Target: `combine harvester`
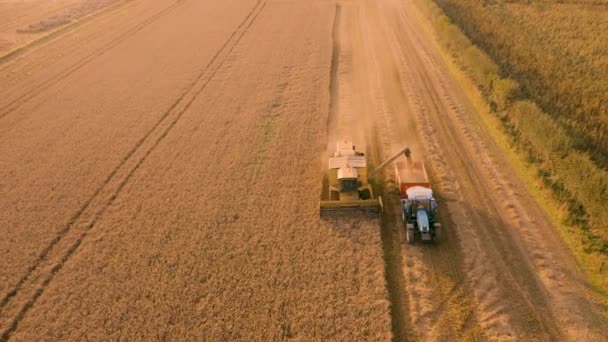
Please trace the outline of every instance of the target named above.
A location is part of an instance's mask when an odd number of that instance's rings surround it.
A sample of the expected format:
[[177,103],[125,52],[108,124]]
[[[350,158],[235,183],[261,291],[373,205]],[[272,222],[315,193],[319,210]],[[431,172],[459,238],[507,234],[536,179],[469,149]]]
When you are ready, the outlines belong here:
[[438,241],[441,235],[441,225],[436,221],[437,215],[437,203],[433,197],[433,190],[422,161],[412,161],[410,147],[404,147],[368,174],[367,165],[365,154],[356,150],[351,140],[344,140],[336,143],[336,151],[329,157],[328,186],[328,199],[321,200],[321,213],[335,211],[351,211],[356,210],[382,213],[382,198],[374,196],[370,180],[380,171],[403,154],[407,160],[395,163],[395,177],[399,186],[399,194],[401,198],[401,210],[406,229],[407,242],[413,244],[416,240],[427,241]]
[[403,154],[409,159],[410,155],[410,149],[406,147],[384,162],[375,169],[368,175],[368,166],[364,153],[357,151],[351,140],[346,140],[337,142],[336,151],[329,157],[328,180],[328,199],[321,200],[320,205],[321,213],[331,211],[343,211],[360,210],[381,213],[383,206],[381,196],[375,197],[369,180],[378,172],[388,165],[394,160]]
[[413,162],[408,159],[407,163],[398,161],[395,165],[395,173],[397,182],[399,187],[402,209],[402,219],[406,226],[406,236],[408,244],[414,244],[416,240],[427,241],[427,242],[439,240],[441,235],[441,225],[436,221],[437,215],[437,206],[424,164],[420,161]]
[[364,153],[357,151],[351,141],[346,140],[337,142],[336,151],[329,158],[327,199],[321,200],[320,205],[320,213],[336,211],[351,211],[355,210],[382,213],[383,207],[381,196],[374,196],[370,180],[380,171],[403,154],[407,160],[395,162],[395,175],[399,188],[402,218],[406,228],[406,236],[409,244],[414,244],[416,240],[427,241],[436,241],[440,239],[441,225],[436,221],[437,213],[437,206],[426,170],[422,161],[412,161],[410,147],[405,147],[389,158],[368,174],[368,166]]

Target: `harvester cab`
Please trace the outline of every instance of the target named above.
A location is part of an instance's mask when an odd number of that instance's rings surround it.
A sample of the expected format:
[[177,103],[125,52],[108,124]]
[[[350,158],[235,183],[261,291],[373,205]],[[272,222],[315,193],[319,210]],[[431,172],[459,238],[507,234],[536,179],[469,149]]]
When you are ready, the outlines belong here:
[[380,212],[382,207],[382,203],[380,198],[374,198],[372,188],[368,180],[367,162],[364,153],[357,151],[351,141],[347,140],[337,142],[336,151],[329,157],[328,178],[329,187],[328,192],[328,199],[322,200],[320,206],[321,212],[328,211],[337,211],[357,209],[367,211]]

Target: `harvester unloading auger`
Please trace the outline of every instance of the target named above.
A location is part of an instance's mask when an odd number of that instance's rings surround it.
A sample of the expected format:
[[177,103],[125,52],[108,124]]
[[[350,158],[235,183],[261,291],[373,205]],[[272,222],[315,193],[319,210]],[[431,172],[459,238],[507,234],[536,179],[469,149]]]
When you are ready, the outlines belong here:
[[383,206],[381,196],[374,197],[372,186],[369,181],[373,176],[401,155],[405,155],[409,159],[411,154],[410,149],[405,147],[377,167],[368,176],[367,162],[364,153],[357,151],[351,140],[337,141],[337,149],[329,158],[328,183],[328,199],[321,200],[320,205],[321,212],[359,210],[375,212],[381,212]]

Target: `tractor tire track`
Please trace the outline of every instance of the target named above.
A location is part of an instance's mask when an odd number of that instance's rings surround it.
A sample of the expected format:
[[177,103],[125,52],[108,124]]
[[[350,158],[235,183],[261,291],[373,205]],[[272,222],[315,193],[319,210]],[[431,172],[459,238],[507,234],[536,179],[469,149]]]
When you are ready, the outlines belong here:
[[[468,241],[465,236],[471,233],[475,225],[483,225],[483,222],[475,222],[466,209],[458,204],[457,198],[463,198],[460,188],[460,183],[452,172],[452,168],[445,161],[447,157],[443,150],[451,151],[446,155],[455,155],[452,149],[455,145],[443,143],[437,139],[438,132],[434,122],[428,120],[431,110],[427,110],[426,103],[420,94],[433,90],[425,89],[415,89],[412,85],[417,83],[417,76],[414,70],[417,67],[402,61],[401,66],[402,73],[406,86],[406,93],[409,98],[409,102],[413,106],[421,140],[427,142],[425,148],[431,168],[431,173],[435,175],[432,179],[437,180],[438,198],[440,202],[440,210],[449,215],[441,214],[445,227],[444,234],[449,240],[440,242],[439,251],[439,256],[435,256],[431,250],[423,252],[425,261],[430,259],[429,265],[434,265],[442,260],[449,260],[448,267],[452,276],[457,280],[455,284],[462,284],[462,276],[458,270],[461,266],[452,261],[460,255],[460,250],[466,250],[465,266],[468,260],[480,260],[488,257],[484,254],[478,255],[479,245],[474,248],[468,248]],[[443,305],[423,313],[419,319],[424,320],[434,328],[439,321],[435,320],[442,314]],[[491,269],[475,269],[473,274],[484,274],[486,277],[491,274]],[[454,244],[464,242],[466,248],[460,248]],[[440,108],[434,108],[434,112],[440,112]],[[447,219],[453,224],[445,224]],[[433,278],[436,272],[431,272]],[[479,265],[476,261],[472,265]],[[447,147],[439,149],[442,145]],[[466,155],[460,155],[463,159]],[[429,284],[434,282],[429,280]]]
[[[358,14],[361,9],[359,5],[345,2],[336,4],[332,35],[333,49],[330,76],[330,104],[326,135],[328,139],[326,155],[334,148],[336,140],[349,137],[359,146],[366,144],[365,152],[370,163],[379,164],[390,151],[390,146],[385,146],[386,139],[382,139],[379,133],[384,130],[369,126],[373,120],[365,116],[383,115],[382,92],[376,80],[370,77],[373,66],[368,66],[369,60],[362,24],[359,20]],[[409,318],[407,308],[408,304],[405,292],[404,278],[402,272],[399,230],[395,229],[394,212],[394,203],[384,203],[386,212],[382,214],[383,218],[380,223],[379,232],[382,244],[384,267],[384,277],[390,308],[392,338],[396,341],[410,340]],[[354,94],[364,94],[369,100],[364,107],[371,112],[360,109]],[[392,195],[386,194],[387,188],[374,186],[374,192],[381,197],[385,194],[393,200]],[[382,173],[379,178],[385,178]]]
[[[468,178],[458,177],[459,181],[451,185],[455,191],[449,191],[447,197],[461,198],[463,202],[474,202],[475,200],[459,189],[463,187],[467,189],[478,189],[482,186],[475,177],[475,172],[466,162],[462,162],[469,154],[462,146],[452,124],[447,122],[441,114],[447,110],[439,105],[442,101],[435,93],[434,87],[427,82],[425,72],[415,71],[418,63],[422,64],[417,55],[411,52],[408,57],[406,70],[411,71],[406,77],[408,85],[413,88],[410,93],[427,94],[424,100],[419,97],[414,97],[412,101],[416,107],[417,118],[423,131],[424,140],[429,141],[434,146],[445,146],[447,141],[450,148],[450,153],[441,153],[437,150],[429,151],[429,155],[436,156],[431,163],[434,170],[440,170],[448,174],[449,179],[458,179],[449,170],[462,169],[467,170]],[[496,266],[485,265],[481,260],[501,260],[498,256],[486,254],[487,248],[482,247],[482,241],[492,241],[496,249],[504,251],[509,250],[513,251],[516,246],[505,246],[506,241],[498,240],[496,235],[485,231],[488,224],[476,213],[461,205],[459,199],[448,203],[450,213],[461,212],[461,216],[455,219],[456,227],[464,233],[459,238],[466,243],[463,249],[467,251],[465,258],[465,268],[470,270],[470,274],[492,279],[497,283],[502,283],[503,290],[509,283],[508,292],[512,295],[519,292],[521,304],[516,305],[520,308],[526,308],[526,313],[522,313],[522,317],[535,317],[533,325],[542,328],[542,335],[551,333],[544,326],[536,314],[534,306],[530,306],[519,286],[515,285],[514,276],[509,274],[508,269],[503,272],[497,271]],[[497,297],[509,297],[505,294],[499,294],[487,284],[478,284],[480,279],[472,278],[472,288],[478,287],[491,292],[477,294],[479,298],[486,298],[490,303],[479,303],[483,308],[506,313],[507,308],[494,301]],[[475,247],[469,245],[471,241],[465,241],[465,235],[477,236],[480,241],[475,241]],[[489,194],[480,194],[473,198],[488,198]],[[508,320],[508,316],[502,316],[500,320]],[[506,335],[517,335],[514,331]],[[439,141],[436,136],[441,136],[443,140]],[[403,45],[413,45],[410,41]],[[430,109],[426,104],[434,104]],[[510,326],[507,330],[517,329]],[[508,268],[505,264],[500,268]]]
[[[119,0],[114,4],[110,5],[93,13],[53,30],[49,33],[38,38],[22,46],[12,50],[1,56],[0,57],[0,71],[4,71],[8,64],[15,59],[31,50],[44,45],[45,43],[52,42],[72,33],[76,32],[76,29],[86,24],[98,23],[112,14],[117,11],[125,11],[136,6],[137,2],[136,0]],[[47,59],[43,59],[36,63],[32,63],[28,70],[43,65],[47,62]],[[78,48],[78,44],[74,44],[77,50]],[[120,34],[120,29],[116,31]],[[6,80],[11,80],[7,76]]]
[[2,301],[0,307],[0,340],[8,340],[20,322],[42,294],[55,275],[76,251],[88,232],[94,226],[147,157],[167,135],[191,105],[196,100],[226,61],[230,54],[255,21],[265,7],[266,2],[259,0],[252,9],[183,95],[171,106],[154,126],[135,146],[112,172],[102,185],[65,226],[60,233],[43,252],[39,258],[17,285]]
[[339,65],[341,53],[340,42],[340,27],[342,19],[342,7],[339,3],[336,4],[332,30],[332,54],[330,70],[330,83],[329,87],[330,99],[329,109],[327,121],[327,130],[326,135],[328,138],[328,150],[326,154],[329,154],[329,148],[331,144],[331,139],[335,137],[329,135],[337,131],[339,108]]
[[[410,306],[410,295],[407,282],[402,271],[404,267],[404,257],[401,246],[404,239],[401,227],[401,208],[392,167],[389,167],[380,173],[382,187],[379,191],[382,195],[384,207],[382,215],[382,237],[384,256],[386,280],[391,306],[392,325],[393,337],[395,341],[406,341],[415,340],[415,328],[411,325],[412,320]],[[373,129],[374,141],[369,143],[376,148],[372,155],[374,163],[379,163],[394,154],[393,148],[398,141],[392,128],[391,110],[388,106],[382,89],[383,81],[377,71],[376,78],[372,80],[374,96],[380,103],[377,122]],[[369,27],[362,27],[365,46],[372,46],[369,37]],[[376,70],[379,70],[376,57],[372,49],[370,49],[371,60]]]
[[37,96],[45,90],[65,79],[97,58],[103,55],[122,42],[151,24],[165,16],[184,4],[188,0],[177,0],[174,3],[156,14],[137,24],[109,42],[99,49],[84,57],[70,67],[31,88],[24,91],[22,95],[12,100],[0,108],[0,120],[13,112],[21,106]]
[[[37,268],[39,262],[46,258],[51,250],[69,231],[71,227],[87,208],[89,208],[92,202],[110,182],[114,178],[117,173],[140,147],[144,142],[161,124],[167,117],[193,88],[217,58],[222,51],[234,36],[236,31],[235,30],[229,38],[213,57],[197,77],[186,89],[182,94],[161,116],[148,132],[140,139],[137,142],[128,152],[118,165],[106,178],[93,194],[76,212],[67,222],[59,233],[41,253],[35,264],[29,269],[27,274],[22,277],[15,288],[12,290],[0,300],[0,312],[10,299],[27,279],[32,271]],[[240,25],[237,30],[241,27]]]
[[[410,297],[411,293],[403,272],[405,258],[401,247],[404,237],[402,233],[401,212],[401,206],[392,167],[390,167],[380,175],[383,185],[381,190],[384,207],[382,215],[382,239],[387,287],[389,291],[389,296],[391,303],[391,310],[393,334],[394,341],[406,341],[415,340],[416,331],[412,324],[412,317],[409,308],[411,304]],[[392,155],[395,142],[394,132],[391,128],[390,112],[382,100],[383,115],[375,129],[377,151],[374,156],[375,162],[381,162]],[[381,91],[379,84],[376,89],[379,95]]]
[[[453,231],[448,229],[443,232],[444,237],[437,244],[425,246],[410,246],[405,242],[399,197],[394,178],[393,169],[389,168],[385,173],[385,202],[387,203],[386,220],[390,219],[396,231],[392,239],[397,241],[401,259],[399,271],[402,275],[404,287],[402,291],[405,297],[407,320],[404,324],[409,334],[401,338],[413,339],[449,340],[467,338],[473,339],[482,338],[479,326],[473,315],[473,303],[463,287],[463,278],[458,251],[457,240]],[[370,16],[367,27],[367,36],[369,51],[383,53],[372,53],[372,59],[375,63],[378,88],[376,96],[380,98],[383,105],[382,113],[378,118],[378,135],[382,140],[379,144],[385,152],[384,158],[390,156],[396,148],[400,148],[405,144],[413,148],[419,159],[424,145],[418,141],[415,124],[412,119],[402,123],[401,116],[411,111],[399,71],[394,45],[385,38],[388,37],[386,23],[380,18],[384,17],[377,6],[372,6],[366,11]],[[449,228],[448,218],[441,216],[441,221]],[[434,184],[435,175],[430,174]]]
[[[517,188],[497,169],[492,150],[485,142],[490,140],[473,129],[476,125],[467,117],[466,110],[450,93],[444,68],[426,50],[426,43],[411,32],[416,32],[410,19],[401,18],[401,25],[410,27],[396,37],[399,46],[407,47],[402,50],[404,68],[411,93],[420,94],[412,100],[417,108],[417,117],[426,140],[432,141],[431,146],[444,146],[450,153],[440,155],[437,148],[429,155],[442,157],[434,159],[434,169],[448,175],[449,180],[458,175],[459,182],[447,185],[452,191],[447,196],[454,198],[448,204],[460,230],[461,222],[466,229],[460,237],[465,256],[465,269],[469,276],[468,287],[473,289],[482,311],[481,319],[485,326],[503,337],[564,339],[563,331],[559,328],[565,324],[562,317],[556,316],[554,309],[560,307],[549,300],[551,289],[542,279],[544,258],[558,258],[551,250],[559,251],[558,244],[544,237],[540,230],[546,231],[550,226],[538,211],[526,211],[518,199]],[[551,268],[548,278],[561,277],[563,272]],[[525,244],[539,251],[530,257],[525,251]],[[476,162],[466,162],[468,156],[475,156]],[[420,46],[416,53],[406,46]],[[513,236],[513,229],[522,233]],[[540,278],[535,269],[541,269]],[[494,198],[502,199],[498,203]]]
[[[30,9],[33,9],[41,5],[33,2],[29,4],[31,5],[24,8],[20,15],[16,16],[12,16],[7,19],[5,18],[13,13],[8,7],[5,11],[0,11],[0,19],[2,19],[2,23],[0,25],[0,30],[3,30],[9,28],[15,24],[20,22],[27,18],[33,16],[29,12]],[[51,11],[46,10],[43,14],[38,17],[46,18],[51,14],[63,10],[63,7],[58,9],[50,10]]]
[[95,23],[116,11],[133,7],[137,1],[133,0],[119,0],[119,1],[104,8],[85,16],[82,18],[66,24],[50,31],[48,34],[45,34],[35,39],[0,56],[0,70],[4,69],[6,65],[18,57],[37,47],[60,38],[65,34],[73,33],[75,29],[85,24]]
[[[500,172],[497,165],[503,166],[496,159],[494,154],[488,152],[491,147],[486,143],[490,138],[486,136],[480,137],[484,133],[473,130],[467,125],[466,108],[449,95],[450,84],[444,68],[435,56],[430,55],[426,50],[422,49],[423,56],[437,72],[436,80],[439,85],[438,90],[448,106],[459,131],[469,140],[475,154],[480,156],[482,171],[495,183],[487,185],[504,200],[497,209],[499,213],[505,213],[504,218],[507,222],[512,222],[522,234],[520,234],[521,240],[535,251],[532,255],[525,255],[526,259],[535,267],[543,281],[549,280],[562,279],[567,276],[567,269],[560,264],[574,266],[571,261],[561,258],[564,250],[555,248],[559,243],[555,235],[547,234],[545,229],[537,229],[539,224],[546,228],[550,224],[544,219],[534,219],[538,218],[544,218],[544,213],[540,212],[537,208],[529,203],[523,203],[526,197],[521,195],[525,190],[508,180],[505,173]],[[419,36],[413,38],[419,40]]]
[[[502,153],[491,143],[492,139],[485,130],[477,128],[469,114],[475,110],[460,103],[448,89],[455,87],[450,81],[446,68],[429,51],[427,46],[418,35],[413,36],[424,49],[419,49],[433,68],[435,87],[447,107],[452,110],[447,112],[452,116],[453,129],[463,137],[470,147],[469,154],[478,156],[477,173],[483,175],[484,185],[499,201],[490,201],[497,217],[501,218],[504,225],[514,227],[493,235],[502,238],[505,246],[502,256],[510,265],[519,264],[512,272],[517,283],[516,287],[528,305],[535,309],[535,317],[545,329],[555,336],[575,339],[581,336],[592,339],[599,339],[605,335],[606,323],[599,313],[602,309],[594,308],[593,294],[580,281],[580,275],[576,274],[577,267],[565,246],[542,211],[529,196],[525,187],[517,180],[517,176],[503,159],[497,158]],[[548,310],[544,310],[539,299],[542,295]],[[512,252],[519,251],[520,256]],[[411,21],[405,23],[411,25]]]
[[[532,303],[529,296],[530,288],[532,284],[523,284],[518,280],[516,275],[509,272],[506,262],[504,266],[506,273],[501,272],[504,280],[508,280],[502,285],[509,284],[511,288],[510,293],[518,293],[520,301],[527,307],[525,316],[533,317],[534,322],[533,324],[541,329],[540,333],[545,336],[550,336],[557,339],[559,335],[553,335],[557,330],[555,326],[547,328],[545,322],[552,322],[555,320],[551,317],[541,317],[541,313],[536,309],[539,307],[547,307],[547,303]],[[477,222],[472,226],[476,231],[476,235],[486,235],[480,240],[487,241],[492,241],[497,250],[505,256],[518,250],[521,250],[519,246],[506,239],[500,234],[492,234],[486,231],[478,232],[487,224],[482,217],[476,217]],[[456,146],[459,142],[458,137],[458,132],[455,132],[455,126],[442,121],[439,117],[434,116],[432,121],[442,136],[448,140],[452,140]],[[466,163],[464,165],[470,178],[467,180],[473,184],[472,188],[484,186],[479,182],[474,180],[475,171],[468,167]],[[464,149],[459,146],[455,149],[463,158],[467,155],[476,155],[473,153],[469,153]],[[479,197],[488,198],[491,193],[479,190]],[[492,203],[490,209],[492,209],[496,215],[500,215],[500,208],[494,207]],[[545,296],[541,294],[540,296],[533,296],[539,300]],[[507,228],[510,225],[505,222],[500,223]],[[443,101],[438,97],[434,97],[434,101]],[[426,91],[432,91],[430,86],[427,85]],[[461,198],[467,198],[466,194],[460,194]],[[506,260],[499,258],[493,257],[490,259]],[[517,267],[517,269],[527,269],[524,267]],[[442,125],[436,125],[441,121]],[[540,293],[540,289],[535,291]]]

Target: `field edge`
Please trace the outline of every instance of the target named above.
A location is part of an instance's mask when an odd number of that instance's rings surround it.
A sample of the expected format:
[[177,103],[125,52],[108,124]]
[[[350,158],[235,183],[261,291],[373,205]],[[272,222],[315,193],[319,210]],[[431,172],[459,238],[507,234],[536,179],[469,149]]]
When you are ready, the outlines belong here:
[[[563,213],[562,207],[552,196],[550,190],[545,188],[538,176],[538,168],[526,161],[526,156],[511,143],[496,113],[492,111],[489,103],[482,95],[479,89],[450,53],[441,39],[435,39],[432,43],[437,46],[442,58],[479,114],[481,123],[495,143],[506,156],[516,174],[527,188],[553,225],[561,238],[566,244],[574,257],[578,268],[586,277],[595,293],[601,296],[604,315],[608,317],[608,279],[602,275],[602,270],[608,267],[608,258],[599,257],[595,254],[586,253],[580,240],[581,234],[577,232],[577,227],[564,223],[560,218]],[[417,15],[423,19],[424,25],[423,29],[429,31],[434,37],[438,37],[438,23],[433,19],[433,15],[446,15],[433,0],[418,0],[414,2],[418,12]],[[451,26],[452,30],[459,32],[475,49],[480,49],[468,39],[457,26],[452,23],[441,22],[441,25]],[[467,57],[457,56],[461,58]]]

